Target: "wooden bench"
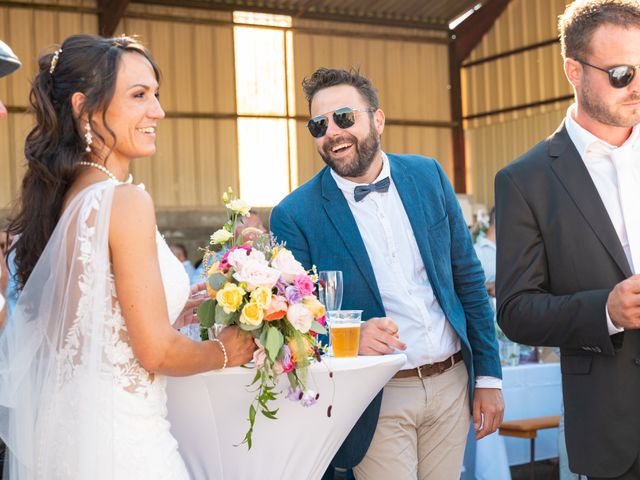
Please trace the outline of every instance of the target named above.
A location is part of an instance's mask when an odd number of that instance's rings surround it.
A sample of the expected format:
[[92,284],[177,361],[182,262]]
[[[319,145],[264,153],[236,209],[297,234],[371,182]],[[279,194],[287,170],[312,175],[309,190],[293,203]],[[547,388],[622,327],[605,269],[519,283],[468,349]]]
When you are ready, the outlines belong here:
[[518,420],[507,421],[502,423],[499,428],[499,434],[503,436],[522,438],[530,439],[530,479],[534,480],[535,476],[534,464],[535,462],[535,440],[537,437],[538,430],[553,428],[559,427],[560,416],[548,416],[546,417],[540,417]]

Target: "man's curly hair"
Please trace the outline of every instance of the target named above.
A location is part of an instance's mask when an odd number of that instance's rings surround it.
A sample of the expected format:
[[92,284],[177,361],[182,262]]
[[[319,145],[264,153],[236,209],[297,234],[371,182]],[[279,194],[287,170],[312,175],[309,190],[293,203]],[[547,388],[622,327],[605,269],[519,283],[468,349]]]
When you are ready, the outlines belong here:
[[322,67],[314,72],[311,76],[305,78],[302,83],[303,89],[308,102],[309,110],[311,109],[311,103],[316,93],[321,90],[330,87],[340,85],[349,85],[356,88],[372,110],[378,110],[379,104],[376,90],[369,79],[360,74],[359,70],[352,68],[348,70]]

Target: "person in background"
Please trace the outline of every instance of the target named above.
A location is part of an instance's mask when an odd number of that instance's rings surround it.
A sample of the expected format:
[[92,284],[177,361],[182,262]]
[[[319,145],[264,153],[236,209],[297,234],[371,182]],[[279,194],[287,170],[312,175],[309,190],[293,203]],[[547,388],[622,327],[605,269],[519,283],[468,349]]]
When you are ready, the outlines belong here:
[[[267,232],[267,231],[260,217],[255,211],[251,211],[246,217],[241,217],[235,231],[235,236],[243,242],[253,242],[261,235]],[[205,278],[205,266],[203,261],[199,261],[191,277],[191,283],[202,282]],[[223,249],[216,254],[216,259],[220,260],[226,251],[226,249]],[[214,261],[211,259],[210,263]]]
[[237,238],[241,238],[241,242],[252,242],[261,235],[267,232],[267,231],[259,215],[252,210],[247,217],[243,217],[241,223],[238,224],[235,230],[235,234]]
[[[476,448],[475,471],[475,480],[502,480],[511,478],[504,441],[495,432],[477,442]],[[485,286],[495,311],[495,282],[496,260],[495,219],[495,208],[492,208],[488,216],[488,226],[486,231],[477,236],[474,249],[482,266],[485,276]],[[487,221],[487,213],[483,211],[483,222]],[[499,334],[499,343],[502,341]]]
[[18,297],[18,282],[15,274],[16,270],[15,261],[15,252],[10,250],[11,245],[15,239],[6,231],[0,233],[0,248],[4,248],[4,253],[6,258],[7,284],[4,292],[7,308],[6,316],[10,317],[16,304]]
[[495,213],[495,207],[491,209],[489,216],[489,225],[484,235],[479,235],[474,246],[475,251],[481,263],[485,276],[485,285],[490,296],[495,299],[496,254],[496,236]]
[[[9,305],[5,297],[10,273],[7,267],[7,263],[5,255],[8,246],[6,237],[4,247],[0,249],[0,329],[1,331],[8,314]],[[18,58],[7,44],[0,40],[0,78],[8,75],[18,69],[21,64]],[[7,109],[0,98],[0,119],[7,118]]]
[[195,283],[191,279],[194,277],[195,269],[192,264],[189,260],[187,250],[184,244],[180,243],[175,243],[170,246],[171,251],[182,264],[189,278],[191,283]]
[[1,333],[5,321],[8,316],[8,303],[6,297],[7,286],[10,273],[7,264],[6,249],[7,251],[7,239],[8,235],[4,232],[0,232],[0,331]]

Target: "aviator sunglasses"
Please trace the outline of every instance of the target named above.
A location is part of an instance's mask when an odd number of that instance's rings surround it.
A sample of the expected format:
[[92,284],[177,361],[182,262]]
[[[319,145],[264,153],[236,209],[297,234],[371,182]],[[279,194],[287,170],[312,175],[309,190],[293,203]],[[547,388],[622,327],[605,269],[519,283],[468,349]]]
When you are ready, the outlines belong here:
[[[356,112],[372,112],[376,110],[370,109],[365,110],[348,107],[341,107],[333,112],[332,116],[335,123],[339,128],[344,129],[351,127],[355,124],[355,120]],[[325,135],[327,131],[329,122],[328,116],[330,112],[325,114],[316,116],[309,120],[307,126],[311,134],[315,138],[319,138]]]
[[631,65],[625,65],[615,66],[607,69],[593,65],[582,60],[576,59],[579,63],[607,73],[609,78],[610,85],[615,88],[624,88],[630,84],[635,76],[636,72],[640,67],[640,65],[635,66]]

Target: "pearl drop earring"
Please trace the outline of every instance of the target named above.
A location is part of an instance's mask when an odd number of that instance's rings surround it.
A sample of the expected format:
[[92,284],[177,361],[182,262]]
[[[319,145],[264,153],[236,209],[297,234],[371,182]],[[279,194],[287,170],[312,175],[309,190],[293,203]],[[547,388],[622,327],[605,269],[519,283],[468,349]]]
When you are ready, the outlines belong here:
[[89,153],[91,150],[92,139],[93,139],[91,131],[91,127],[89,122],[87,122],[85,126],[85,130],[86,132],[84,136],[86,144],[86,146],[85,151]]

